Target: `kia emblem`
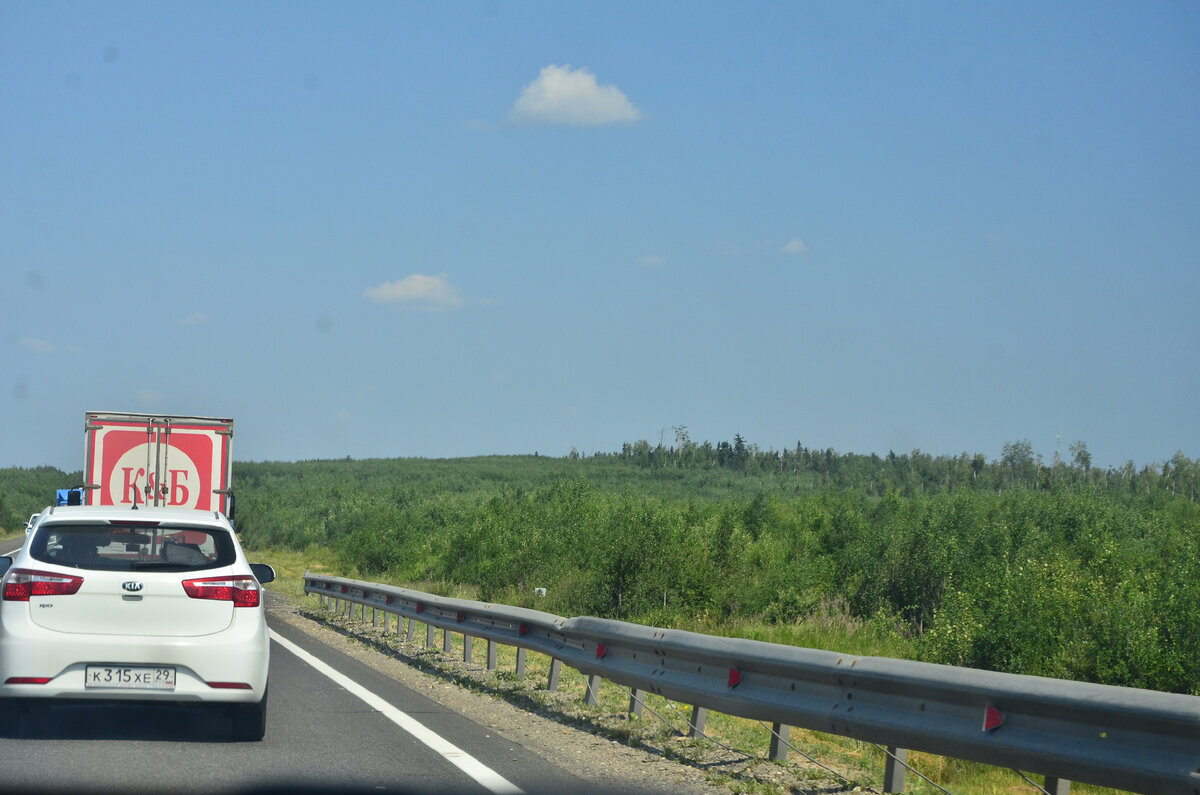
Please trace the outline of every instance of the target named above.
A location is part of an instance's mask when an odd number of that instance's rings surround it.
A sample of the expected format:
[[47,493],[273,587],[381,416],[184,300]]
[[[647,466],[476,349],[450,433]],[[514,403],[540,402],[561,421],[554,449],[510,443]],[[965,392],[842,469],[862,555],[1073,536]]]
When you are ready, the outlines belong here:
[[122,588],[129,592],[137,592],[142,590],[144,586],[143,583],[135,581],[127,581],[122,584]]

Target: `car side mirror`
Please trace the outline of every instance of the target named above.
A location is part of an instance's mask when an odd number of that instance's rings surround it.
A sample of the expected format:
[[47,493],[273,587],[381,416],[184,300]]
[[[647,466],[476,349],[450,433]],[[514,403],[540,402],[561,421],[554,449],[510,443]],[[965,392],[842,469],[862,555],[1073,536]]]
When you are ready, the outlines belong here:
[[[270,565],[261,563],[251,563],[250,566],[252,572],[260,584],[266,584],[276,579],[276,574],[274,570]],[[11,565],[11,558],[9,562]]]
[[13,562],[13,558],[10,556],[0,556],[0,576],[3,576],[11,566]]

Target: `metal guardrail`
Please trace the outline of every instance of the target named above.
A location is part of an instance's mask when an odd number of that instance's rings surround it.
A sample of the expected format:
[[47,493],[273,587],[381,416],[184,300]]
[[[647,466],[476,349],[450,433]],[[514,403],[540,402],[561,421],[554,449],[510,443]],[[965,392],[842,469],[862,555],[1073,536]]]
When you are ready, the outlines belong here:
[[[1062,794],[1073,780],[1138,792],[1200,795],[1200,697],[980,670],[886,658],[859,656],[644,626],[593,617],[564,618],[535,610],[443,597],[386,585],[305,573],[305,592],[384,613],[409,619],[408,638],[413,638],[414,622],[427,626],[427,643],[432,645],[434,627],[442,629],[446,651],[452,633],[488,640],[488,668],[495,668],[495,643],[518,647],[518,675],[523,674],[525,649],[552,657],[549,687],[555,689],[561,663],[590,676],[586,698],[593,702],[600,677],[632,689],[635,694],[650,692],[693,705],[693,728],[702,727],[704,710],[772,722],[781,738],[794,726],[885,745],[890,751],[884,791],[902,791],[904,748],[1042,774],[1047,792]],[[772,757],[782,758],[773,741]]]

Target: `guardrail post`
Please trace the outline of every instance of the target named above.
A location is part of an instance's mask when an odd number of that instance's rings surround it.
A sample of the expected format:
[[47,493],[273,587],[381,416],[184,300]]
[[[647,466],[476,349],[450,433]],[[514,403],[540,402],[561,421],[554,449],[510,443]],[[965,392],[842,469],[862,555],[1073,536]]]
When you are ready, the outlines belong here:
[[472,662],[473,642],[473,638],[464,633],[463,636],[463,662],[468,664]]
[[[372,627],[377,629],[378,625],[378,616],[377,609],[374,607],[371,608],[372,616]],[[364,609],[365,612],[365,606]]]
[[902,793],[905,785],[907,749],[888,747],[885,769],[883,792],[888,793]]
[[630,716],[641,719],[643,715],[644,705],[645,691],[633,687],[630,692],[629,711]]
[[584,700],[586,705],[593,706],[598,704],[598,693],[601,679],[600,675],[594,674],[588,677]]
[[515,677],[519,679],[524,677],[526,664],[526,649],[522,647],[517,649]]
[[413,640],[415,632],[415,627],[416,623],[414,619],[410,617],[407,621],[406,641],[409,642]]
[[435,627],[431,624],[426,624],[426,648],[433,648],[435,645]]
[[1050,776],[1046,776],[1044,780],[1044,790],[1050,795],[1069,795],[1071,781]]
[[778,723],[772,723],[769,757],[771,761],[782,763],[786,762],[790,745],[791,727],[787,725]]
[[547,690],[552,692],[558,690],[562,661],[556,658],[552,658],[547,685]]
[[389,630],[389,615],[390,615],[387,611],[383,611],[383,634],[388,634]]
[[497,666],[497,645],[495,641],[489,639],[487,642],[487,660],[486,667],[488,671],[494,671]]
[[452,652],[452,632],[448,629],[443,629],[443,652],[448,653]]
[[706,723],[708,709],[697,705],[693,705],[689,720],[689,724],[688,737],[697,737],[703,733]]

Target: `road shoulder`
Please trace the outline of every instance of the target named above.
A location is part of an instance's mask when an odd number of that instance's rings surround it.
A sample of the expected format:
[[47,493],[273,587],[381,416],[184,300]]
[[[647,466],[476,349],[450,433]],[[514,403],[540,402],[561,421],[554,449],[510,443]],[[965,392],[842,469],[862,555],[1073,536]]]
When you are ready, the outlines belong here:
[[469,690],[443,676],[421,670],[404,660],[404,651],[382,647],[364,635],[306,617],[303,610],[284,595],[268,589],[266,603],[270,620],[283,622],[392,678],[550,762],[593,784],[601,791],[648,793],[696,793],[705,795],[728,794],[730,788],[710,782],[703,771],[667,759],[639,748],[635,748],[520,708],[488,694]]

